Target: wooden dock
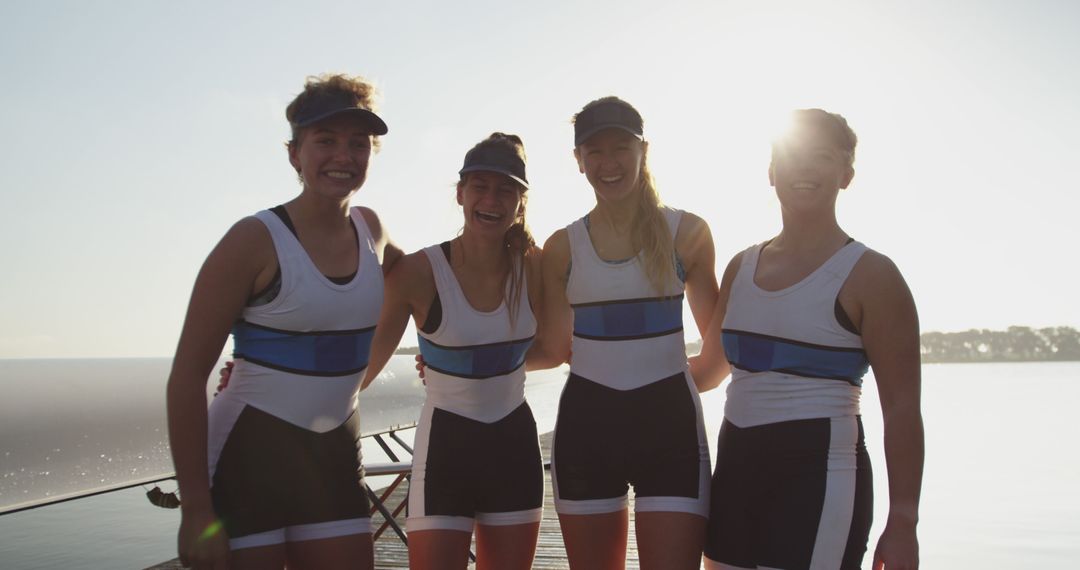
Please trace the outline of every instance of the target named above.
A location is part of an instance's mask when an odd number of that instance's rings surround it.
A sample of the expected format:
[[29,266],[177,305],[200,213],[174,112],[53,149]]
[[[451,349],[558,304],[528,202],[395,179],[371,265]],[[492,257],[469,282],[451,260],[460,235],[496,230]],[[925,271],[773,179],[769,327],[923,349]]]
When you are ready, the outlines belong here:
[[[553,493],[550,472],[545,472],[545,501],[536,556],[533,565],[533,569],[563,569],[568,568],[563,540],[553,502]],[[377,569],[408,568],[407,548],[390,528],[375,543],[375,565]],[[636,545],[633,529],[633,498],[631,492],[630,501],[630,527],[626,569],[639,569]],[[403,500],[407,491],[407,484],[401,484],[388,501],[387,505],[391,510]],[[542,453],[546,460],[550,456],[552,433],[540,435]],[[176,559],[153,567],[149,570],[171,570],[180,568]],[[377,528],[385,521],[381,515],[377,514],[373,516],[373,527]],[[397,519],[400,524],[404,525],[404,513]]]

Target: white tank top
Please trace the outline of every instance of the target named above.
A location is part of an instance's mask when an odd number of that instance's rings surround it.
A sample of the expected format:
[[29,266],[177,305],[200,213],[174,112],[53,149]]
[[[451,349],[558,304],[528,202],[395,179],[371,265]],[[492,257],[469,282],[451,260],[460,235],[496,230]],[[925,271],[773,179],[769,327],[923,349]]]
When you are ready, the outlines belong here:
[[[567,226],[571,255],[571,268],[565,292],[574,314],[571,372],[589,380],[619,390],[632,390],[687,370],[682,318],[684,285],[680,280],[673,278],[662,293],[655,291],[647,277],[639,256],[620,262],[607,261],[600,258],[592,244],[584,217]],[[674,240],[682,215],[682,211],[664,207],[662,211]]]
[[281,272],[281,290],[270,303],[246,308],[233,330],[235,365],[228,388],[218,395],[214,403],[237,400],[311,431],[326,432],[342,424],[356,406],[355,394],[368,362],[371,342],[383,302],[383,277],[374,242],[359,208],[352,208],[349,213],[359,241],[358,269],[352,281],[343,285],[335,284],[319,271],[295,236],[277,216],[269,211],[259,211],[256,216],[270,231]]
[[423,250],[431,266],[442,309],[442,317],[438,328],[431,334],[418,330],[419,345],[426,368],[426,406],[433,406],[475,420],[487,423],[498,421],[520,406],[525,400],[524,386],[525,376],[524,357],[536,334],[536,322],[529,303],[527,284],[523,281],[515,321],[511,326],[508,308],[504,300],[494,312],[480,312],[470,305],[440,246],[435,244]]
[[802,281],[779,291],[767,291],[755,285],[754,278],[760,253],[765,244],[754,245],[743,252],[741,263],[732,285],[722,329],[725,352],[732,365],[732,380],[727,389],[725,417],[738,427],[745,427],[793,420],[858,415],[862,378],[869,366],[860,336],[842,327],[836,318],[835,305],[839,292],[851,271],[867,248],[855,240],[842,248]]

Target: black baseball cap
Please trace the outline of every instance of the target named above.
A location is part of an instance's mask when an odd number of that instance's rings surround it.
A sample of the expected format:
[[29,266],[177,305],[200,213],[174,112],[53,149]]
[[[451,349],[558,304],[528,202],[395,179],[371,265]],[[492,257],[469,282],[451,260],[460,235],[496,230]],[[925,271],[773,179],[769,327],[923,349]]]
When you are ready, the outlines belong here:
[[459,176],[469,172],[488,171],[506,175],[528,189],[529,185],[526,175],[526,164],[519,154],[511,147],[507,145],[487,144],[481,144],[469,151],[465,156],[463,167],[459,172]]
[[575,146],[581,146],[588,138],[604,129],[617,128],[630,133],[643,141],[643,120],[639,113],[630,105],[620,100],[607,100],[588,107],[578,113],[574,122],[575,132]]
[[369,129],[372,135],[384,135],[388,132],[388,128],[384,121],[376,114],[370,110],[361,106],[355,95],[342,91],[323,91],[313,93],[297,108],[293,118],[292,125],[297,128],[306,127],[332,116],[342,113],[348,113],[356,115]]

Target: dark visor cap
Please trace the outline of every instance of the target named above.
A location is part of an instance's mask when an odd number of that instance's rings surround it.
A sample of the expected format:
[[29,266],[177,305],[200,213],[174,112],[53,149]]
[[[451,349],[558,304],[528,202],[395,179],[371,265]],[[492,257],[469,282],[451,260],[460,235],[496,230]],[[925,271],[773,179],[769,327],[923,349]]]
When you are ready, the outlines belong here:
[[630,133],[643,140],[643,120],[636,110],[621,102],[602,102],[586,109],[578,114],[574,123],[575,131],[575,146],[579,146],[596,133],[609,128],[617,128]]
[[524,160],[511,148],[504,146],[485,145],[470,150],[465,157],[463,166],[459,173],[459,177],[470,172],[485,171],[494,172],[508,176],[528,189],[529,185],[526,175],[526,166]]
[[356,115],[369,129],[372,135],[385,135],[388,131],[387,125],[380,117],[370,110],[359,105],[354,95],[339,91],[337,92],[325,92],[313,94],[295,113],[293,123],[294,127],[306,127],[340,113],[348,113]]

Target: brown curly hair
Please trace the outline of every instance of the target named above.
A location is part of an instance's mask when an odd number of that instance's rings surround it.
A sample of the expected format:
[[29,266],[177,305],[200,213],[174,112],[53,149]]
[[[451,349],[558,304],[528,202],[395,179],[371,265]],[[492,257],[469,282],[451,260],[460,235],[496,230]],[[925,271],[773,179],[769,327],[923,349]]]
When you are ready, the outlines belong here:
[[[296,125],[294,119],[297,111],[305,105],[313,95],[329,92],[345,93],[353,97],[354,103],[373,112],[377,112],[377,105],[376,100],[379,93],[373,84],[361,76],[351,76],[343,74],[323,74],[314,76],[310,76],[306,79],[303,91],[294,98],[286,108],[285,115],[291,126],[291,138],[288,144],[296,144],[299,140],[299,136],[304,128]],[[372,141],[373,149],[378,150],[380,143],[378,135],[372,135]]]

